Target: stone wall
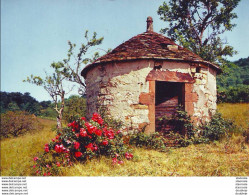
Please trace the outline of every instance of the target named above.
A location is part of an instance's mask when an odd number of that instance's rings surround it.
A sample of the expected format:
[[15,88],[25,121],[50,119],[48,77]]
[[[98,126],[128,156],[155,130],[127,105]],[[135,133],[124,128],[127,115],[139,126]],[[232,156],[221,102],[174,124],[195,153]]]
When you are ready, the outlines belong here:
[[171,62],[165,62],[159,63],[152,60],[136,60],[138,61],[133,61],[113,63],[108,63],[101,66],[100,65],[88,71],[86,78],[87,91],[86,89],[87,96],[88,116],[89,118],[93,112],[98,112],[98,110],[101,106],[105,109],[106,113],[111,115],[114,118],[122,120],[126,126],[133,128],[140,128],[144,125],[150,123],[149,110],[148,105],[141,103],[141,94],[145,94],[150,92],[149,83],[146,79],[147,75],[153,70],[155,65],[159,67],[158,71],[172,71],[191,75],[195,82],[188,86],[185,83],[186,103],[187,111],[193,115],[193,119],[198,123],[202,120],[208,120],[212,114],[216,109],[216,73],[215,71],[204,66],[202,67],[196,73],[196,67],[189,63]]
[[153,68],[153,61],[143,60],[141,61],[137,61],[117,63],[112,63],[106,64],[102,67],[97,67],[93,69],[88,72],[86,80],[87,90],[86,89],[87,96],[88,116],[91,116],[93,112],[96,112],[101,105],[105,107],[107,113],[113,117],[121,120],[128,126],[134,128],[138,128],[141,121],[149,124],[148,113],[148,106],[139,104],[139,95],[144,92],[147,93],[149,90],[149,86],[147,81],[146,83],[146,77]]
[[194,105],[194,112],[193,117],[197,123],[197,126],[201,122],[205,122],[209,121],[211,116],[215,113],[216,109],[216,100],[217,96],[216,91],[216,71],[210,68],[206,67],[200,67],[200,69],[199,73],[193,72],[194,77],[195,81],[193,88],[193,92],[196,92],[198,96],[198,100]]

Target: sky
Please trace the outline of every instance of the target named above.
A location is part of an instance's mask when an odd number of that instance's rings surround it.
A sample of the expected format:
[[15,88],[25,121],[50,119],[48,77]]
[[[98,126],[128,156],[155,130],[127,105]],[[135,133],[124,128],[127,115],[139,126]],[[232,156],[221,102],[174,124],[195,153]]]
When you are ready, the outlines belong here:
[[[59,61],[66,58],[68,47],[68,40],[79,45],[85,41],[84,36],[85,30],[89,30],[90,35],[96,31],[99,37],[104,37],[103,44],[94,49],[90,50],[89,55],[93,55],[94,51],[102,51],[97,48],[105,50],[109,48],[113,49],[125,41],[136,35],[146,31],[146,20],[148,16],[152,16],[154,21],[154,31],[159,32],[161,28],[165,27],[165,22],[161,21],[160,17],[157,13],[158,7],[163,4],[164,0],[62,0],[1,0],[1,91],[12,92],[28,92],[39,101],[52,99],[50,97],[43,88],[27,83],[21,82],[32,74],[35,75],[45,76],[44,71],[50,71],[49,65],[53,62]],[[239,53],[228,60],[234,60],[249,57],[248,42],[249,44],[249,27],[248,23],[249,19],[249,0],[241,0],[240,4],[235,10],[238,16],[233,22],[238,25],[230,32],[226,32],[222,37],[239,52]],[[78,93],[75,89],[72,93]]]

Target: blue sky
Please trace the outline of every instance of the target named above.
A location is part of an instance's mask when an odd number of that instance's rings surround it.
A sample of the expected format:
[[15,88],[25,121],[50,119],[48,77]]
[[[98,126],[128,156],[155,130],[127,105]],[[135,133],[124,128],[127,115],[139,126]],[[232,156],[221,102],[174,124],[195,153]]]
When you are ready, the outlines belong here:
[[[61,60],[65,58],[67,53],[68,48],[67,41],[69,40],[74,43],[79,44],[84,41],[84,32],[88,29],[90,33],[97,32],[99,36],[104,36],[104,42],[99,48],[104,49],[113,48],[132,37],[145,31],[146,27],[146,20],[147,16],[152,16],[154,20],[154,31],[159,32],[161,28],[166,24],[160,20],[156,12],[158,8],[163,2],[162,0],[72,0],[1,0],[1,91],[14,92],[28,92],[39,101],[44,100],[49,100],[50,97],[42,87],[38,87],[28,83],[24,83],[21,81],[31,74],[38,75],[44,75],[44,70],[49,71],[49,67],[52,62]],[[226,32],[223,37],[227,39],[228,43],[240,53],[229,60],[235,60],[249,56],[248,46],[249,40],[249,27],[248,23],[249,19],[249,2],[246,0],[242,0],[235,11],[238,15],[238,19],[233,21],[238,25],[232,32]],[[91,49],[90,55],[96,51]]]

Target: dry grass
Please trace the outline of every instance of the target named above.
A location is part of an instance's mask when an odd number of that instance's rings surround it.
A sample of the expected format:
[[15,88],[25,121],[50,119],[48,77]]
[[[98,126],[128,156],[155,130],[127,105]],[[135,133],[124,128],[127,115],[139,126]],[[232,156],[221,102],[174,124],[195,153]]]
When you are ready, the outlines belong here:
[[55,136],[55,132],[51,132],[51,126],[57,123],[51,120],[43,119],[39,119],[44,126],[44,128],[36,131],[36,132],[26,134],[26,135],[15,138],[11,138],[3,140],[1,140],[1,175],[21,176],[26,175],[31,175],[31,167],[33,164],[33,157],[36,156],[38,152],[43,151],[44,144],[48,142],[52,139],[51,138]]
[[[134,160],[130,161],[125,161],[124,165],[113,166],[111,160],[107,158],[96,159],[89,161],[84,164],[76,163],[71,167],[61,168],[62,176],[249,176],[249,150],[248,145],[244,145],[242,137],[233,137],[232,139],[210,144],[192,145],[185,148],[172,149],[166,153],[157,152],[157,151],[134,148]],[[44,144],[50,141],[56,134],[50,130],[51,125],[55,124],[55,121],[40,119],[43,124],[45,125],[43,129],[32,134],[27,134],[21,137],[6,139],[1,141],[1,174],[7,176],[7,175],[16,176],[27,176],[31,174],[31,167],[33,164],[33,158],[38,153],[43,151]],[[246,127],[247,125],[246,121],[249,117],[249,104],[222,104],[218,106],[219,110],[225,117],[229,117],[234,119],[236,123]]]
[[231,143],[229,143],[230,147],[228,149],[228,143],[224,142],[220,143],[215,143],[208,145],[203,144],[201,145],[192,145],[186,148],[173,149],[169,152],[163,153],[151,150],[139,149],[138,148],[134,150],[135,158],[133,161],[125,161],[125,165],[119,165],[113,166],[110,159],[104,158],[97,160],[96,159],[83,164],[78,163],[71,167],[62,170],[64,176],[249,176],[249,162],[248,158],[249,152],[249,148],[241,150],[241,147],[231,147]]
[[237,103],[233,104],[229,103],[223,103],[218,105],[218,111],[221,112],[224,118],[228,118],[234,120],[234,122],[238,125],[242,126],[244,129],[249,128],[249,103]]

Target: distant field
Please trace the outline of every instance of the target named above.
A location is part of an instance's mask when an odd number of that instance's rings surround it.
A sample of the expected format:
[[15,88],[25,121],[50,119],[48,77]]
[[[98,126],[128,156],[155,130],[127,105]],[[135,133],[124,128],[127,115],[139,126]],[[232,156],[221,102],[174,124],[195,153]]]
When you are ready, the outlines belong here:
[[237,125],[241,125],[244,128],[249,128],[249,103],[233,103],[235,104],[227,103],[223,103],[218,105],[218,111],[222,113],[222,114],[225,118],[229,118],[233,120],[234,120]]
[[[192,145],[185,148],[171,149],[165,153],[149,150],[134,148],[134,161],[125,161],[125,165],[112,167],[111,163],[111,159],[104,158],[92,160],[84,164],[77,163],[69,168],[61,168],[63,176],[249,176],[249,147],[242,144],[242,137],[235,137],[230,140],[225,140],[209,144]],[[8,175],[15,176],[27,176],[31,174],[31,168],[33,164],[33,157],[39,153],[44,151],[44,144],[49,142],[55,136],[55,132],[52,132],[50,127],[57,122],[45,119],[39,119],[44,124],[44,128],[32,134],[27,134],[17,138],[6,139],[1,141],[1,174],[4,176]],[[247,125],[246,121],[249,117],[249,104],[220,104],[218,107],[219,111],[226,117],[234,119],[236,123],[246,127]]]

